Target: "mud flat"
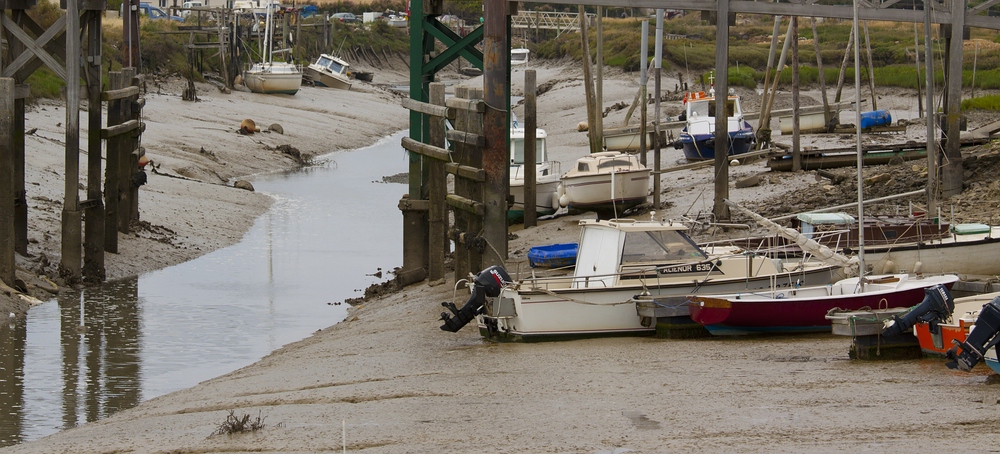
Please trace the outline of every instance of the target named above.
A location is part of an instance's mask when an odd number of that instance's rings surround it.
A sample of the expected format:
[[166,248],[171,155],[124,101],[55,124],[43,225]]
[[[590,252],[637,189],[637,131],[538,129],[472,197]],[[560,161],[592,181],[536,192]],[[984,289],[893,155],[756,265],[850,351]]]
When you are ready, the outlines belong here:
[[[5,450],[12,453],[173,452],[339,452],[393,453],[406,452],[589,452],[794,452],[991,450],[1000,394],[995,378],[984,366],[970,374],[949,371],[940,360],[861,362],[848,360],[849,338],[824,335],[669,340],[646,337],[583,340],[529,344],[485,343],[471,325],[455,335],[438,329],[442,301],[464,302],[467,292],[454,290],[454,276],[434,288],[421,282],[352,308],[347,320],[278,350],[257,363],[181,391],[156,398],[105,419]],[[550,90],[539,97],[541,127],[547,129],[555,157],[566,165],[583,153],[586,137],[574,128],[585,117],[578,75],[564,66],[539,67],[539,82],[554,81]],[[712,209],[712,169],[664,175],[665,202],[657,217],[675,217]],[[515,232],[508,267],[516,268],[532,245],[576,240],[578,220],[587,214],[552,219],[535,228]],[[774,175],[759,186],[731,190],[737,202],[777,197],[816,184],[813,174]],[[264,418],[265,428],[253,433],[212,435],[230,412]],[[367,114],[352,125],[340,127],[318,122],[300,137],[323,135],[328,140],[370,129],[374,117]],[[604,94],[631,100],[635,84],[631,75],[619,74]],[[200,145],[192,140],[170,145],[200,163]],[[211,216],[203,214],[177,235],[191,238]],[[300,108],[273,116],[289,135],[289,117],[304,116]],[[766,169],[759,164],[734,167],[734,175],[758,173]],[[239,219],[249,223],[267,204],[261,201]],[[193,125],[208,126],[202,118],[173,133],[194,136]],[[239,239],[239,223],[227,241],[205,232],[218,244]],[[224,124],[238,125],[247,110],[226,117]],[[369,107],[360,102],[347,108],[349,116]],[[255,145],[239,157],[267,154]],[[385,99],[386,104],[398,110],[398,99]],[[172,219],[184,219],[178,206]],[[159,186],[155,177],[145,191]],[[185,165],[173,164],[173,174]],[[220,185],[185,183],[195,187]]]

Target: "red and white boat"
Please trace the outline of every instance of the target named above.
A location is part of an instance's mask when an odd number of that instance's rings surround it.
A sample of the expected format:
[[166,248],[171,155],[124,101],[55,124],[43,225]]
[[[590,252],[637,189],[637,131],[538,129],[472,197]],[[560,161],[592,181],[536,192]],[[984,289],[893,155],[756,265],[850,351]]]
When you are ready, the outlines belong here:
[[841,280],[833,284],[820,286],[754,291],[722,295],[696,296],[690,298],[689,310],[692,320],[705,326],[713,335],[742,335],[756,333],[775,333],[829,331],[831,322],[825,317],[831,309],[858,310],[865,308],[880,308],[909,307],[921,303],[924,298],[926,288],[941,284],[949,288],[959,279],[956,275],[917,277],[905,274],[866,276],[863,288],[858,277]]

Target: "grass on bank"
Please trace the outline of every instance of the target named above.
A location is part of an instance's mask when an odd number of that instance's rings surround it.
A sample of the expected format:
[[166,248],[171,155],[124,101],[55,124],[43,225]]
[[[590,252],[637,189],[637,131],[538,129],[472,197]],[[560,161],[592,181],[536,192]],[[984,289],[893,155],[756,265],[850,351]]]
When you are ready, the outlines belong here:
[[[390,27],[382,21],[361,26],[335,24],[329,43],[320,43],[319,27],[303,27],[292,59],[299,64],[308,64],[321,52],[361,57],[409,59],[409,30]],[[924,86],[922,29],[917,32],[921,47],[915,46],[913,24],[871,21],[868,26],[875,86],[916,88],[918,83]],[[715,26],[701,19],[700,14],[692,13],[664,22],[664,34],[685,37],[668,41],[663,50],[662,66],[667,73],[679,74],[690,84],[708,76],[715,66]],[[202,73],[219,72],[219,59],[210,58],[212,51],[204,51],[190,60],[184,42],[188,35],[171,33],[177,30],[176,22],[143,20],[140,27],[140,56],[144,72],[155,74],[190,75],[200,81]],[[772,18],[740,15],[736,26],[731,28],[729,85],[755,88],[763,83],[774,24]],[[826,86],[836,86],[851,28],[850,21],[825,20],[818,23],[815,36],[810,21],[799,20],[800,81],[804,86],[818,83],[815,43],[818,38]],[[964,87],[988,90],[1000,89],[1000,35],[993,31],[972,28],[972,39],[964,43],[962,80]],[[639,71],[641,21],[636,18],[604,18],[603,23],[605,64],[628,71]],[[538,42],[527,44],[537,58],[563,58],[582,59],[580,36],[576,33],[543,32]],[[107,18],[103,22],[102,77],[122,67],[123,39],[121,21]],[[376,7],[397,10],[406,9],[400,0],[382,0],[366,5],[342,0],[321,5],[321,13],[302,21],[302,25],[315,24],[328,13],[345,10],[359,13]],[[64,83],[43,66],[28,79],[34,97],[58,97]],[[28,14],[43,27],[48,27],[64,13],[57,4],[45,1],[30,9]],[[944,84],[942,61],[944,40],[933,40],[932,47],[935,62],[934,85]],[[792,82],[792,70],[787,66],[779,75],[779,84],[786,86]],[[650,27],[648,56],[652,56],[655,49],[655,27]],[[848,83],[854,79],[854,64],[849,62],[843,77]],[[596,32],[592,27],[590,35],[592,53],[596,53]],[[780,39],[788,29],[788,19],[780,23]],[[862,78],[868,79],[867,59],[863,57]],[[464,15],[474,15],[475,9],[455,7]],[[243,58],[252,58],[254,50],[246,49]],[[919,70],[915,58],[919,55],[921,62]]]

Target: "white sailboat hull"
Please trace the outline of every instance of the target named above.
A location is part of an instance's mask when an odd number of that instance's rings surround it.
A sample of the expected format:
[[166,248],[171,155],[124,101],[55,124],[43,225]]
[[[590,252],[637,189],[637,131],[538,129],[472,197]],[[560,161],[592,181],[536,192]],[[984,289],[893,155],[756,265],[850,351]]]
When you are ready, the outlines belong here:
[[294,95],[300,89],[302,80],[302,72],[297,66],[286,63],[272,63],[270,64],[255,64],[243,73],[244,85],[254,93],[271,94],[289,94]]
[[568,201],[567,206],[574,209],[587,210],[601,210],[616,209],[620,212],[641,204],[645,202],[648,195],[650,170],[646,169],[613,173],[593,174],[574,176],[564,176],[562,180],[563,188]]

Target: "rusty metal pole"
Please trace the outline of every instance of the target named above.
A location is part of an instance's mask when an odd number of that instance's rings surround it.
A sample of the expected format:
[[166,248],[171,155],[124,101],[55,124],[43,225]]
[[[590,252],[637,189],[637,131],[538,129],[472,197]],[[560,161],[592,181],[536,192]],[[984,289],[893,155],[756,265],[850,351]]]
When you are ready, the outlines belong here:
[[484,99],[488,107],[484,116],[484,130],[486,145],[483,151],[482,164],[486,175],[484,201],[485,206],[484,225],[484,238],[488,245],[483,257],[483,267],[503,264],[507,256],[507,196],[509,192],[509,167],[507,163],[509,133],[510,71],[509,19],[508,2],[504,0],[484,0],[484,40],[483,45],[484,67]]
[[65,94],[66,104],[65,147],[65,193],[61,221],[61,250],[60,275],[73,283],[81,277],[82,264],[81,227],[82,215],[79,202],[80,159],[79,124],[80,58],[81,54],[79,5],[77,0],[68,0],[66,15],[66,88]]

